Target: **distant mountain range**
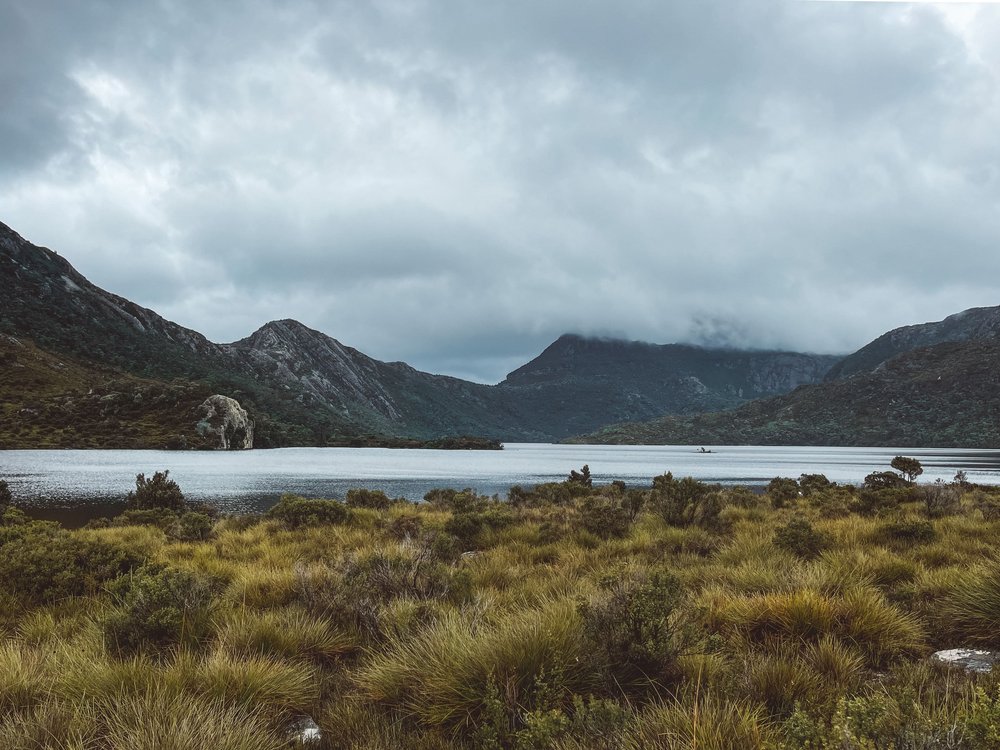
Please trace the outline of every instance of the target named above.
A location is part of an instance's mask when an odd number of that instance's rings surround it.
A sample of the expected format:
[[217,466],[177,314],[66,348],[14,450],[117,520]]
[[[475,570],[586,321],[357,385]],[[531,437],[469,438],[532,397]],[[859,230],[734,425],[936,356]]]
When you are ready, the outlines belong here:
[[787,352],[742,351],[562,336],[536,358],[492,386],[421,372],[402,362],[380,362],[294,320],[274,321],[234,344],[217,344],[138,305],[95,286],[55,252],[32,244],[0,223],[0,324],[4,390],[0,395],[0,447],[80,446],[204,447],[204,435],[194,432],[203,398],[217,393],[238,400],[255,423],[254,446],[351,444],[399,438],[432,439],[445,436],[474,435],[505,440],[553,441],[615,423],[729,408],[821,381],[838,358]]
[[667,416],[647,422],[616,425],[573,439],[578,442],[652,444],[699,444],[876,445],[906,447],[957,447],[1000,448],[1000,307],[970,309],[939,322],[899,328],[883,335],[832,367],[823,383],[803,386],[786,395],[752,402],[731,411],[685,416]]

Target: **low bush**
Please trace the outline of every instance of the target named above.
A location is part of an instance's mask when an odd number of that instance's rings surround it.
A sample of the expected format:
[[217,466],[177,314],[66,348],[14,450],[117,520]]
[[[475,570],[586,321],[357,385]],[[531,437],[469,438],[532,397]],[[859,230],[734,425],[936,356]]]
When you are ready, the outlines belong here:
[[799,483],[795,479],[779,477],[776,477],[769,482],[766,489],[766,494],[769,497],[774,508],[782,508],[799,497],[800,491]]
[[579,510],[580,525],[589,532],[603,539],[620,538],[627,535],[631,526],[633,514],[618,501],[602,496],[590,496],[582,500]]
[[814,529],[811,523],[804,518],[798,517],[792,519],[785,525],[777,529],[774,536],[774,545],[804,559],[813,559],[826,549],[831,546],[831,541],[828,535]]
[[104,616],[102,623],[106,644],[114,651],[127,653],[149,648],[161,648],[178,644],[198,647],[213,633],[213,616],[222,588],[221,582],[178,569],[146,567],[115,580],[108,588],[113,609]]
[[884,524],[878,528],[874,536],[875,541],[885,544],[913,545],[930,543],[937,538],[937,534],[932,523],[925,521],[919,521],[910,520],[906,521],[896,521]]
[[212,536],[214,523],[211,517],[203,513],[197,512],[186,512],[179,517],[169,531],[171,536],[181,541],[203,541],[208,539]]
[[143,473],[136,476],[136,489],[128,494],[126,498],[126,509],[132,510],[163,509],[177,511],[183,510],[185,506],[185,499],[177,483],[169,478],[169,470],[156,473],[148,480]]
[[651,680],[668,681],[677,674],[677,658],[695,642],[694,632],[682,614],[682,589],[676,577],[664,572],[653,572],[629,580],[613,579],[605,582],[604,591],[593,599],[580,603],[579,612],[592,655],[599,655],[602,661],[601,668],[611,674],[619,684],[629,684]]
[[371,490],[363,488],[353,488],[348,490],[345,500],[346,506],[354,508],[365,508],[377,510],[386,510],[395,502],[387,496],[384,492],[377,490]]
[[652,508],[670,525],[679,526],[697,525],[707,529],[717,525],[722,507],[719,487],[701,482],[689,477],[678,480],[669,473],[653,478],[653,487],[649,501]]
[[265,513],[265,518],[279,521],[290,529],[297,529],[322,525],[341,524],[347,522],[350,516],[350,511],[342,502],[335,500],[309,499],[294,495],[286,494],[281,497],[280,501]]
[[12,526],[4,526],[0,531],[0,589],[7,591],[29,604],[49,603],[68,597],[95,594],[106,583],[142,564],[142,558],[116,545],[96,540],[83,539],[49,523],[37,522],[26,522]]

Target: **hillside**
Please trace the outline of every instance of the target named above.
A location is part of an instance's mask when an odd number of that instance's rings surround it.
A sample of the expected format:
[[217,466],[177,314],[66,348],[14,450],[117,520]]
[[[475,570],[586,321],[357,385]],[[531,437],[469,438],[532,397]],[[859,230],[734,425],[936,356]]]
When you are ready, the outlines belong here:
[[872,372],[821,384],[804,386],[787,395],[753,402],[730,412],[668,417],[642,423],[618,425],[575,438],[574,442],[641,444],[763,444],[864,446],[869,445],[1000,448],[1000,342],[944,343],[898,355]]
[[[293,320],[272,321],[241,341],[222,345],[94,285],[55,252],[33,245],[0,223],[0,332],[37,346],[39,352],[162,384],[182,382],[199,392],[219,393],[240,401],[256,423],[255,446],[344,444],[475,435],[511,441],[548,441],[599,428],[609,423],[736,406],[757,397],[787,392],[799,384],[820,381],[835,358],[782,352],[745,352],[564,336],[495,387],[422,372],[402,362],[382,362]],[[23,448],[37,445],[32,433],[21,433]],[[22,403],[37,396],[28,390],[18,391]],[[53,411],[51,426],[59,424]]]
[[666,414],[683,414],[732,408],[757,398],[789,392],[800,384],[819,382],[837,357],[784,352],[713,349],[684,345],[664,345],[564,335],[529,363],[509,374],[499,386],[519,408],[525,422],[552,430],[557,437],[567,437],[615,421],[647,420]]
[[826,376],[826,380],[836,380],[856,374],[875,370],[882,363],[900,354],[920,348],[948,342],[984,341],[988,342],[1000,340],[1000,306],[968,309],[950,316],[941,321],[901,327],[880,336],[862,348],[833,365]]

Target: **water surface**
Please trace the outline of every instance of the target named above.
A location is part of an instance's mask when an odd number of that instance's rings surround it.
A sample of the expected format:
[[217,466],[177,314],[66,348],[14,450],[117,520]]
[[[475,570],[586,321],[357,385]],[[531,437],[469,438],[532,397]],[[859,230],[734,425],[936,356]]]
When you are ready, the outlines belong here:
[[68,507],[89,508],[89,515],[114,508],[134,485],[136,474],[168,469],[189,499],[211,502],[230,512],[264,511],[286,491],[312,497],[342,497],[350,487],[367,487],[417,501],[432,487],[471,487],[483,493],[504,495],[511,485],[563,480],[570,470],[588,464],[597,483],[622,480],[633,486],[649,486],[652,477],[670,470],[676,475],[729,484],[760,485],[777,476],[796,477],[804,473],[821,473],[840,483],[860,483],[869,472],[886,469],[894,455],[916,456],[925,466],[921,482],[950,481],[959,469],[968,472],[970,482],[1000,485],[1000,450],[719,446],[705,446],[711,453],[701,453],[698,446],[602,446],[534,444],[506,444],[504,451],[454,451],[365,448],[297,448],[235,452],[203,452],[82,450],[0,451],[0,477],[6,478],[18,502],[37,508],[43,516]]

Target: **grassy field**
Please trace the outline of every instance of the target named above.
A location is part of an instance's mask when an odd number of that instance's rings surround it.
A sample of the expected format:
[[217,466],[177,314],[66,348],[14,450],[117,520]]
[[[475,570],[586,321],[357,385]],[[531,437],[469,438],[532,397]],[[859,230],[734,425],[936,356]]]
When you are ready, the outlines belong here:
[[343,502],[287,497],[264,517],[223,517],[183,503],[168,477],[143,478],[124,515],[74,532],[31,520],[9,506],[0,533],[0,748],[98,750],[265,750],[297,747],[288,727],[305,715],[319,723],[323,748],[660,748],[700,750],[770,748],[1000,748],[1000,680],[931,663],[931,651],[964,646],[1000,648],[1000,494],[960,482],[921,486],[876,476],[867,488],[835,487],[818,475],[774,482],[765,495],[663,475],[644,491],[617,484],[590,488],[585,472],[572,481],[512,491],[509,503],[454,490],[434,491],[422,505],[393,501],[377,492],[352,491]]

